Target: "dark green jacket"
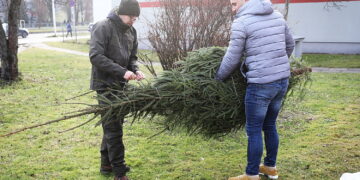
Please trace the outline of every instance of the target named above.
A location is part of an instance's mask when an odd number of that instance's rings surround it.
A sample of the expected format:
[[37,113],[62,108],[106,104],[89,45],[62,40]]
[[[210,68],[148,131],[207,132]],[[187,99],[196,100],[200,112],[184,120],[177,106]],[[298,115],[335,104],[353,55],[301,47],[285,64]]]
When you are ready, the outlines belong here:
[[94,25],[91,35],[89,56],[92,64],[91,83],[91,89],[96,90],[100,90],[117,85],[124,85],[127,81],[123,77],[126,71],[129,70],[135,72],[139,69],[136,64],[137,58],[137,51],[138,45],[136,31],[134,27],[124,24],[116,14],[110,13],[106,20],[100,21]]

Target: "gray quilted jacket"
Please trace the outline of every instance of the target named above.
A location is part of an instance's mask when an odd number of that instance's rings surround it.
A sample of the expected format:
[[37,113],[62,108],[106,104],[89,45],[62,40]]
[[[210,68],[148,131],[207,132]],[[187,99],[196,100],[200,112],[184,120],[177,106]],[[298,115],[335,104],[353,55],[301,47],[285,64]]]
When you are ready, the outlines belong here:
[[[288,57],[290,57],[294,47],[294,41],[283,17],[280,13],[273,10],[271,2],[267,0],[251,0],[238,10],[231,28],[231,33],[229,46],[215,77],[218,80],[224,81],[236,68],[240,68],[242,73],[244,63],[248,70],[244,75],[247,79],[248,83],[269,83],[281,79],[286,78],[290,76],[290,66]],[[241,63],[241,57],[245,56],[245,62]]]

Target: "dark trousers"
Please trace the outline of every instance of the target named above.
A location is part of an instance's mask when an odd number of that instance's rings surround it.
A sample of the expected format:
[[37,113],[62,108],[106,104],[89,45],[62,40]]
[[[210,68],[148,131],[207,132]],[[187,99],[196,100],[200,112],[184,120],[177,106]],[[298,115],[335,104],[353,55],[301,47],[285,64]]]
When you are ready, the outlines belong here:
[[[126,167],[124,158],[125,156],[125,148],[123,142],[123,127],[124,117],[118,118],[112,117],[110,122],[102,123],[103,131],[103,136],[100,150],[101,156],[101,165],[106,166],[112,166],[115,176],[126,176],[126,170],[125,172]],[[105,92],[107,91],[97,91],[98,95],[102,94],[104,96],[109,100],[113,100],[115,98]],[[100,105],[105,103],[99,100]]]
[[69,33],[70,34],[72,38],[72,31],[67,31],[66,37],[68,37]]

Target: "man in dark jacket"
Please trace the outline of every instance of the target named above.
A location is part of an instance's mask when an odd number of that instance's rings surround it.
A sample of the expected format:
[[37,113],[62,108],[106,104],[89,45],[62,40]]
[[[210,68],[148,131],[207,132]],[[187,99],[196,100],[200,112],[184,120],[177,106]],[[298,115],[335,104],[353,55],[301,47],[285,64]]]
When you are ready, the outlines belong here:
[[[94,26],[91,36],[90,47],[90,60],[92,64],[91,85],[91,89],[96,90],[99,96],[112,100],[115,98],[113,94],[119,95],[114,92],[110,93],[113,88],[122,88],[130,80],[140,80],[144,79],[144,74],[138,70],[138,66],[136,65],[138,44],[136,31],[134,27],[132,26],[140,14],[140,10],[139,3],[135,0],[122,0],[118,9],[111,12],[105,20],[97,22]],[[123,180],[127,180],[126,173],[131,169],[126,166],[124,158],[125,152],[124,144],[122,140],[123,132],[122,124],[125,119],[121,118],[119,119],[113,119],[110,123],[102,124],[104,133],[101,148],[101,162],[100,173],[107,174],[114,173],[116,179]],[[106,104],[102,101],[99,101],[99,104]]]

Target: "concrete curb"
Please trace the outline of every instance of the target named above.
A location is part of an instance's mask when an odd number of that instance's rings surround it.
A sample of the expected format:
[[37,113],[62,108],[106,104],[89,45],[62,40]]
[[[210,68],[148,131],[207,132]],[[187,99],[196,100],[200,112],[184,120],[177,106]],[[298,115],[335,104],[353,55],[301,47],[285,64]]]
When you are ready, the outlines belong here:
[[335,73],[360,73],[360,68],[330,68],[316,67],[312,67],[313,72],[318,72]]

